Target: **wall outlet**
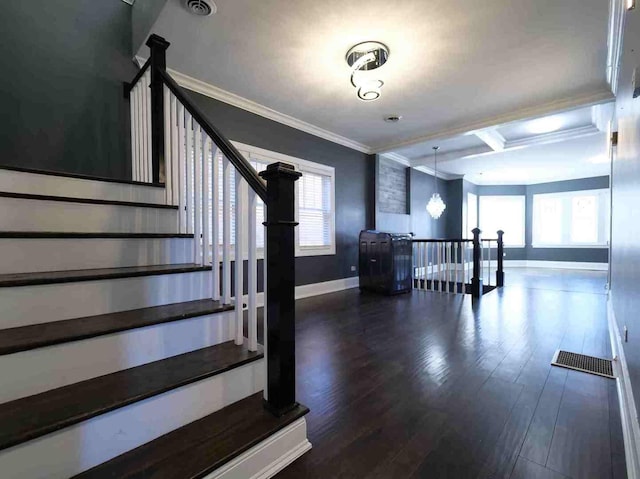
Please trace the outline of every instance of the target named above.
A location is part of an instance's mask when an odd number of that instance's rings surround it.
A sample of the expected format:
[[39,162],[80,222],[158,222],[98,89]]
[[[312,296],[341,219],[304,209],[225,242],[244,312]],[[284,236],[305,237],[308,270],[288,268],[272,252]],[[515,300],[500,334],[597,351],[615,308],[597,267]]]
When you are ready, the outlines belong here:
[[356,266],[352,265],[351,267],[351,271],[354,272],[356,271]]

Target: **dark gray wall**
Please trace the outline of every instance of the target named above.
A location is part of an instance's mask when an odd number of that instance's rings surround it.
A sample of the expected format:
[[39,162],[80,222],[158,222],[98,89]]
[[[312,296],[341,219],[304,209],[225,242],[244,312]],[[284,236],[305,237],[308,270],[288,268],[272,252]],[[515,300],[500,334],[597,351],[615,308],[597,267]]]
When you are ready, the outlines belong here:
[[626,324],[628,331],[628,342],[623,344],[636,404],[636,408],[640,410],[640,316],[638,312],[640,308],[640,222],[638,218],[638,206],[640,202],[640,98],[632,99],[632,84],[633,69],[640,64],[640,15],[634,14],[626,15],[622,61],[619,76],[620,80],[616,103],[616,113],[618,121],[618,150],[613,162],[612,183],[612,241],[611,264],[611,294],[614,313],[620,332]]
[[0,91],[2,98],[2,124],[0,128],[0,164],[126,179],[130,177],[129,144],[129,107],[122,94],[122,82],[133,78],[136,71],[131,59],[131,7],[120,0],[32,0],[3,2],[0,18],[0,56],[3,66],[0,78]]
[[168,0],[136,0],[132,8],[132,27],[131,31],[132,45],[132,50],[135,55],[143,45],[149,34],[151,29],[160,15]]
[[375,205],[375,210],[374,226],[376,230],[395,233],[404,233],[413,232],[419,238],[442,238],[447,237],[447,223],[450,212],[448,201],[448,190],[446,181],[438,179],[438,191],[446,204],[447,208],[439,220],[432,219],[426,211],[426,204],[435,190],[434,177],[414,169],[407,168],[409,172],[408,179],[409,214],[393,214],[380,211],[377,195],[379,188],[377,181],[379,177],[379,166],[382,161],[387,161],[377,155],[375,163],[375,180],[371,183],[376,193],[374,201]]
[[336,221],[336,255],[300,257],[296,259],[296,284],[301,285],[350,277],[359,274],[350,270],[352,265],[358,267],[358,236],[360,231],[367,228],[367,199],[369,195],[367,180],[370,176],[369,168],[373,169],[375,161],[374,157],[317,137],[196,93],[188,92],[190,96],[209,118],[229,139],[276,152],[335,167]]
[[525,195],[525,248],[505,248],[506,260],[532,260],[555,261],[585,262],[604,263],[608,262],[608,248],[532,248],[533,200],[533,195],[535,194],[602,189],[609,187],[609,176],[570,180],[539,184],[527,185],[477,185],[475,189],[478,196],[489,195]]

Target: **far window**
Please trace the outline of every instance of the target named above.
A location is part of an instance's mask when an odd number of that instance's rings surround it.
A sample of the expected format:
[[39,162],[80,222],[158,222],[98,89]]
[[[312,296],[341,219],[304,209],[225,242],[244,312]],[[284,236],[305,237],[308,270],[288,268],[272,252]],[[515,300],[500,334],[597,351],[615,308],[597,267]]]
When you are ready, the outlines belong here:
[[525,240],[525,196],[480,196],[479,203],[480,228],[482,232],[481,236],[484,238],[496,238],[498,230],[504,230],[504,243],[508,246],[524,246]]
[[543,247],[560,246],[606,246],[608,242],[609,206],[609,198],[608,189],[602,189],[559,193],[539,194],[533,196],[533,246]]

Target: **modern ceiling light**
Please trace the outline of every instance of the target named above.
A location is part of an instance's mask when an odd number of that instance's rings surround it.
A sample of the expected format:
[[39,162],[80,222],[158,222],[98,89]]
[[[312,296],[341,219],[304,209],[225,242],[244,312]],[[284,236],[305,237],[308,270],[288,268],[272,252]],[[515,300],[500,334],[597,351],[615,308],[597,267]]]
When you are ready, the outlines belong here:
[[381,89],[384,84],[383,81],[372,76],[369,72],[378,68],[386,63],[389,55],[388,47],[381,43],[377,42],[364,42],[354,46],[346,53],[346,60],[351,68],[351,83],[357,90],[357,97],[364,101],[372,101],[378,99],[381,94]]
[[446,206],[442,199],[437,190],[437,152],[439,148],[438,146],[431,147],[434,151],[434,162],[435,166],[434,187],[435,191],[431,197],[426,207],[427,211],[433,219],[438,219],[442,214],[446,208]]
[[635,0],[626,0],[626,6],[627,10],[631,10],[635,9],[635,4],[636,4]]
[[549,133],[560,129],[563,125],[563,119],[559,116],[550,116],[530,121],[527,126],[528,131],[533,134],[540,134]]

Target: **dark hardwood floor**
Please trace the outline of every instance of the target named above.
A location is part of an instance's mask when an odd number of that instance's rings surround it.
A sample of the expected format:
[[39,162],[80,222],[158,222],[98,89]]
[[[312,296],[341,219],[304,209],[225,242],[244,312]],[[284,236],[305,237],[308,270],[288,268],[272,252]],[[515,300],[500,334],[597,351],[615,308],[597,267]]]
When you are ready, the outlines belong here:
[[422,292],[391,297],[364,294],[351,290],[297,301],[297,397],[312,410],[307,417],[312,450],[275,477],[279,478],[562,478],[617,479],[626,477],[622,436],[615,381],[548,365],[556,348],[603,356],[611,355],[606,318],[605,273],[529,270],[507,270],[507,287],[485,295],[477,305],[467,296]]

